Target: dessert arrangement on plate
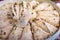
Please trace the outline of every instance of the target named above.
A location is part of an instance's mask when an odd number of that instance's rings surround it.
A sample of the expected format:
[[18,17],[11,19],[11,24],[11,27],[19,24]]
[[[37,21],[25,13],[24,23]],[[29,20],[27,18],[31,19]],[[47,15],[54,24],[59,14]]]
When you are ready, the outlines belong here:
[[35,0],[33,0],[29,2],[24,1],[11,3],[4,4],[1,6],[0,7],[0,39],[5,40],[45,40],[57,32],[59,28],[59,20],[60,22],[59,17],[59,13],[54,6],[47,2],[39,2]]

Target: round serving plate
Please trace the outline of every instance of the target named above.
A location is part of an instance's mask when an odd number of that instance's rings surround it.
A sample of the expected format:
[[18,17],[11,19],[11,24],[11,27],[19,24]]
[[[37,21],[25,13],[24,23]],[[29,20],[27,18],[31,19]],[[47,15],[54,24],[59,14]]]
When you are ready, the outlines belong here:
[[[9,3],[13,3],[17,1],[17,2],[21,2],[22,0],[5,0],[0,2],[0,7],[4,5],[5,4]],[[45,40],[55,40],[58,36],[60,33],[60,29],[59,27],[58,31],[47,39]],[[23,0],[25,1],[26,1],[28,0]],[[32,0],[30,0],[30,1],[31,1]],[[0,40],[1,40],[1,39],[0,38]]]

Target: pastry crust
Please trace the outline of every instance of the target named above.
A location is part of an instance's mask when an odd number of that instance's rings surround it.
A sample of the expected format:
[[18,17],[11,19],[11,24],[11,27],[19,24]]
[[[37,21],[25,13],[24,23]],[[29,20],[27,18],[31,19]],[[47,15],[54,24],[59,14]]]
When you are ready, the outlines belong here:
[[22,34],[23,28],[20,28],[18,27],[12,31],[9,36],[8,40],[19,40]]
[[46,25],[49,30],[51,35],[53,34],[58,30],[57,27],[54,26],[46,22],[45,23]]
[[45,31],[49,33],[50,32],[48,28],[47,28],[45,24],[42,20],[39,20],[35,21],[36,24]]
[[[59,16],[58,12],[56,16],[55,12],[57,11],[42,11],[37,13],[39,14],[37,18],[40,19],[44,20],[51,24],[55,26],[57,26],[57,25],[59,22]],[[54,13],[54,14],[53,15],[53,13]]]
[[[40,4],[34,9],[37,10],[41,10],[39,11],[46,10],[54,10],[53,6],[46,2]],[[45,5],[45,6],[44,7],[44,5]]]
[[20,40],[33,40],[32,35],[32,33],[30,29],[31,29],[30,25],[29,24],[24,28],[22,36]]
[[6,27],[2,29],[2,39],[6,39],[9,35],[13,27],[14,26],[8,25]]
[[34,0],[30,2],[21,1],[23,2],[17,2],[4,4],[1,8],[0,6],[0,38],[3,40],[45,40],[45,37],[47,40],[47,38],[55,33],[55,32],[60,28],[56,26],[59,26],[59,12],[54,8],[55,7],[50,4],[51,3],[45,2],[43,2],[39,3],[38,1]]
[[34,39],[37,40],[44,40],[44,38],[47,38],[50,34],[47,32],[43,30],[39,27],[33,22],[32,23],[33,31]]

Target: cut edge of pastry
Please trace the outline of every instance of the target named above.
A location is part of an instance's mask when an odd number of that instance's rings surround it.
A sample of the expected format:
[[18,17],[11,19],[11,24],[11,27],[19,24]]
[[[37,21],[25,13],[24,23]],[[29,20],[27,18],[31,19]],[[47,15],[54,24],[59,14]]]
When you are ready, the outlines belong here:
[[[41,32],[41,30],[45,32],[42,33],[47,33],[45,36],[46,36],[44,39],[48,37],[47,36],[47,34],[49,38],[50,34],[49,32],[48,34],[47,32],[43,30],[39,27],[35,26],[39,29],[40,29]],[[34,29],[35,25],[35,23],[32,23],[33,32],[33,36],[35,32],[33,31],[37,29]],[[34,39],[35,39],[35,38],[34,37]]]

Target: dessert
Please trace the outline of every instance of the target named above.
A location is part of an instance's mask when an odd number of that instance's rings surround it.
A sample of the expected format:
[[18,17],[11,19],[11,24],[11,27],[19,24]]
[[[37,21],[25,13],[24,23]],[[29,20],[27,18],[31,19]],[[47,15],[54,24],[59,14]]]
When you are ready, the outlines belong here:
[[5,4],[0,7],[0,39],[5,40],[45,40],[46,39],[55,33],[56,33],[56,31],[60,28],[56,26],[59,26],[59,12],[54,8],[55,7],[50,4],[51,3],[45,2],[43,2],[39,3],[38,1],[34,0],[30,2],[24,2],[26,1],[19,2],[9,3]]

